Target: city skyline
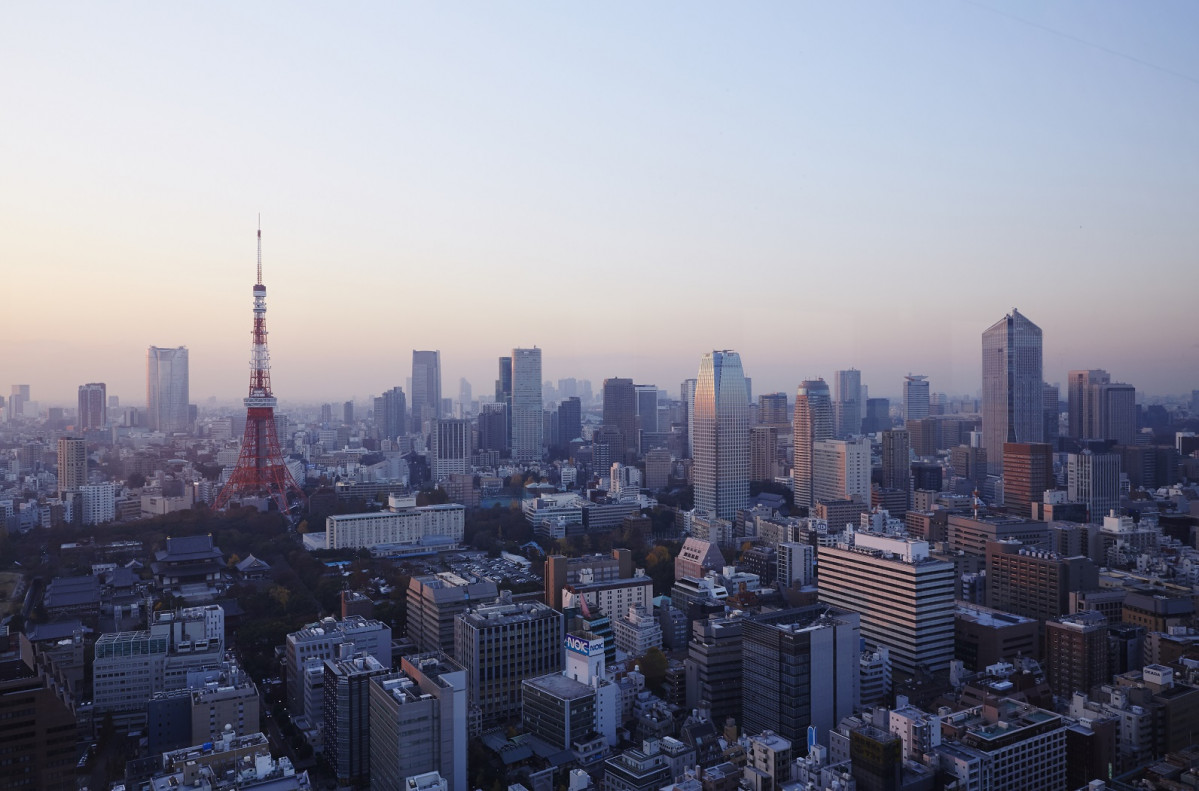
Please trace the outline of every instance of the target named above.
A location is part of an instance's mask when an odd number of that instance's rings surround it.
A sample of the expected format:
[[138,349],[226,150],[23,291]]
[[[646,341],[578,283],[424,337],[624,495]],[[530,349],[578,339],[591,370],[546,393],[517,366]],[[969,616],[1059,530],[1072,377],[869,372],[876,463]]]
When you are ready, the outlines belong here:
[[[545,350],[546,379],[628,377],[674,391],[706,348],[738,348],[757,392],[793,391],[800,381],[855,366],[873,395],[895,395],[907,372],[926,373],[935,393],[976,394],[981,380],[976,337],[994,318],[1018,307],[1044,329],[1046,381],[1065,383],[1067,370],[1103,368],[1149,395],[1183,394],[1199,385],[1199,343],[1186,335],[1187,289],[1170,287],[1194,270],[1199,153],[1193,143],[1199,58],[1189,40],[1199,9],[1179,3],[1150,16],[1118,4],[962,4],[916,8],[771,5],[748,9],[711,6],[485,9],[367,6],[347,14],[279,6],[152,9],[134,24],[101,9],[15,8],[0,38],[17,79],[0,83],[0,98],[22,111],[0,130],[0,141],[13,155],[0,196],[0,245],[13,293],[53,293],[55,309],[79,320],[48,322],[37,300],[17,300],[0,320],[4,371],[33,387],[37,402],[71,404],[78,384],[101,380],[125,403],[139,403],[140,355],[149,344],[189,347],[195,399],[237,400],[244,383],[244,300],[253,217],[263,212],[270,266],[276,386],[286,399],[338,401],[377,395],[403,379],[408,350],[440,349],[445,383],[464,377],[485,393],[502,350],[536,345]],[[581,296],[616,281],[655,300],[606,301],[602,334]],[[533,272],[554,276],[554,289],[531,292]]]

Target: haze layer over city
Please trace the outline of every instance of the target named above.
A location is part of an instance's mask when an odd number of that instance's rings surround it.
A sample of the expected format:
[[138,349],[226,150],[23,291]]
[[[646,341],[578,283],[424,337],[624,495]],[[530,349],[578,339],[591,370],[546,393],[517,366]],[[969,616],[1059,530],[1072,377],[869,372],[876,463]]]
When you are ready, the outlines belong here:
[[102,380],[127,402],[141,399],[147,345],[190,347],[193,399],[236,400],[244,385],[246,286],[252,282],[255,223],[262,216],[277,390],[285,400],[365,398],[400,382],[408,348],[441,349],[446,379],[489,389],[496,355],[517,345],[544,348],[544,376],[671,382],[694,376],[705,349],[737,348],[758,392],[793,391],[799,380],[853,365],[876,394],[897,395],[904,373],[927,373],[939,392],[978,395],[977,335],[1015,305],[1046,330],[1045,380],[1060,383],[1069,369],[1103,366],[1150,395],[1183,394],[1196,385],[1199,348],[1190,318],[1196,255],[1199,66],[1192,35],[1199,13],[1191,4],[1061,4],[940,2],[919,5],[845,4],[526,6],[365,5],[338,9],[280,4],[159,6],[122,14],[107,7],[24,4],[8,9],[0,40],[6,66],[0,96],[10,111],[0,133],[8,164],[0,191],[0,249],[11,299],[0,320],[2,368],[51,403],[72,404],[77,382]]

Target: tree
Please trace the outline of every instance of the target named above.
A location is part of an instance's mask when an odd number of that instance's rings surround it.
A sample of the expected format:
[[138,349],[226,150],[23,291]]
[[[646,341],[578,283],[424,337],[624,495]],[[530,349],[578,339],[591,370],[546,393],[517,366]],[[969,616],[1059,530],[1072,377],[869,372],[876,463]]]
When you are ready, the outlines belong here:
[[656,693],[660,692],[665,679],[668,661],[664,653],[659,648],[651,648],[646,654],[639,659],[638,664],[641,672],[645,677],[647,689]]

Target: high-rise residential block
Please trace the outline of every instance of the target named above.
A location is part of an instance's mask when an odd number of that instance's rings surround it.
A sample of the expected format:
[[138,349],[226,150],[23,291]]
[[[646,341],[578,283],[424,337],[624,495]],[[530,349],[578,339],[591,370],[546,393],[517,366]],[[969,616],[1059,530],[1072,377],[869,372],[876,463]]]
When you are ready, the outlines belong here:
[[165,348],[150,346],[147,355],[147,402],[146,425],[150,430],[164,433],[187,432],[190,426],[189,409],[189,390],[188,351],[187,347]]
[[816,442],[832,438],[834,429],[831,398],[827,384],[821,379],[803,381],[797,390],[793,424],[794,459],[792,476],[793,480],[794,502],[797,507],[810,507],[814,504],[813,491],[813,449]]
[[1042,442],[1044,429],[1043,401],[1042,330],[1018,311],[1014,310],[983,332],[982,339],[982,358],[983,386],[982,391],[983,447],[988,450],[988,463],[991,474],[1002,475],[1002,447],[1005,442]]
[[1055,487],[1052,447],[1047,443],[1003,443],[1003,454],[1004,507],[1011,513],[1026,517],[1031,515],[1033,503],[1041,502],[1045,491]]
[[431,351],[412,350],[412,383],[410,392],[411,400],[410,406],[412,429],[413,433],[422,433],[424,422],[439,419],[442,415],[440,352],[435,350]]
[[408,429],[406,395],[401,387],[395,387],[384,392],[381,396],[374,399],[374,422],[381,438],[394,441],[397,437],[407,434]]
[[541,459],[543,440],[542,361],[541,348],[514,348],[512,352],[512,403],[511,418],[512,458],[517,461],[535,461]]
[[778,455],[778,429],[773,425],[756,425],[751,428],[750,437],[750,481],[772,481],[779,474]]
[[905,426],[911,421],[928,418],[930,410],[930,388],[927,376],[910,374],[905,377],[903,385],[903,414]]
[[87,482],[87,464],[86,444],[83,438],[63,437],[58,440],[58,492],[60,497],[69,492],[78,492]]
[[745,508],[749,494],[749,415],[748,400],[741,360],[736,352],[726,350],[707,353],[701,360],[695,396],[695,436],[693,477],[695,486],[695,507],[723,519],[733,519],[738,509]]
[[789,430],[790,424],[787,394],[782,392],[764,394],[759,397],[759,409],[758,420],[759,424],[773,426],[782,431]]
[[1102,613],[1095,611],[1085,611],[1045,621],[1045,668],[1048,682],[1055,695],[1068,699],[1077,691],[1090,695],[1093,689],[1110,681],[1108,633],[1107,620]]
[[1111,511],[1120,509],[1120,490],[1121,456],[1116,453],[1095,453],[1088,449],[1067,456],[1067,495],[1070,502],[1083,503],[1087,506],[1088,521],[1095,524],[1102,524],[1103,520]]
[[813,444],[813,485],[812,494],[814,502],[848,500],[870,504],[870,486],[871,464],[870,439],[863,437],[846,440],[822,440]]
[[107,423],[107,404],[106,385],[102,383],[88,383],[78,387],[78,416],[76,428],[80,432],[104,428]]
[[370,695],[372,678],[386,675],[390,670],[367,651],[353,651],[351,644],[343,644],[336,658],[324,660],[323,670],[323,688],[324,700],[321,733],[325,756],[341,785],[369,786],[371,762],[370,715]]
[[904,429],[883,430],[881,444],[883,488],[908,492],[911,488],[911,448],[909,432]]
[[1098,567],[1088,558],[1082,556],[1064,557],[1054,552],[1026,546],[1015,540],[987,541],[986,558],[987,583],[986,592],[986,606],[1030,618],[1045,620],[1059,617],[1070,612],[1070,593],[1098,589]]
[[820,601],[861,615],[861,634],[868,642],[889,648],[893,667],[896,671],[911,675],[919,668],[935,673],[947,669],[954,654],[954,565],[930,558],[928,542],[860,532],[853,535],[853,544],[842,541],[833,546],[818,547],[818,588]]
[[861,374],[859,370],[852,369],[835,371],[833,381],[833,407],[835,426],[835,437],[842,438],[861,433],[863,414],[863,407],[861,395]]

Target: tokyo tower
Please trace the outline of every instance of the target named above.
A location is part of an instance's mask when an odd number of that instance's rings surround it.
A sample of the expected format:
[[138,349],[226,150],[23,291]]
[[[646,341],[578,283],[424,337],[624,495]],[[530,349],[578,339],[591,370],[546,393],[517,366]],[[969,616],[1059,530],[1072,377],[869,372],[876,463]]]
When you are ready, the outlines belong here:
[[284,462],[278,438],[274,414],[276,403],[270,384],[270,366],[266,325],[266,290],[262,280],[261,228],[258,229],[257,283],[252,287],[254,296],[250,384],[248,395],[244,400],[247,411],[246,428],[235,469],[217,497],[215,508],[222,509],[232,500],[244,497],[270,497],[275,501],[281,513],[289,513],[289,495],[295,494],[302,502],[305,496]]

